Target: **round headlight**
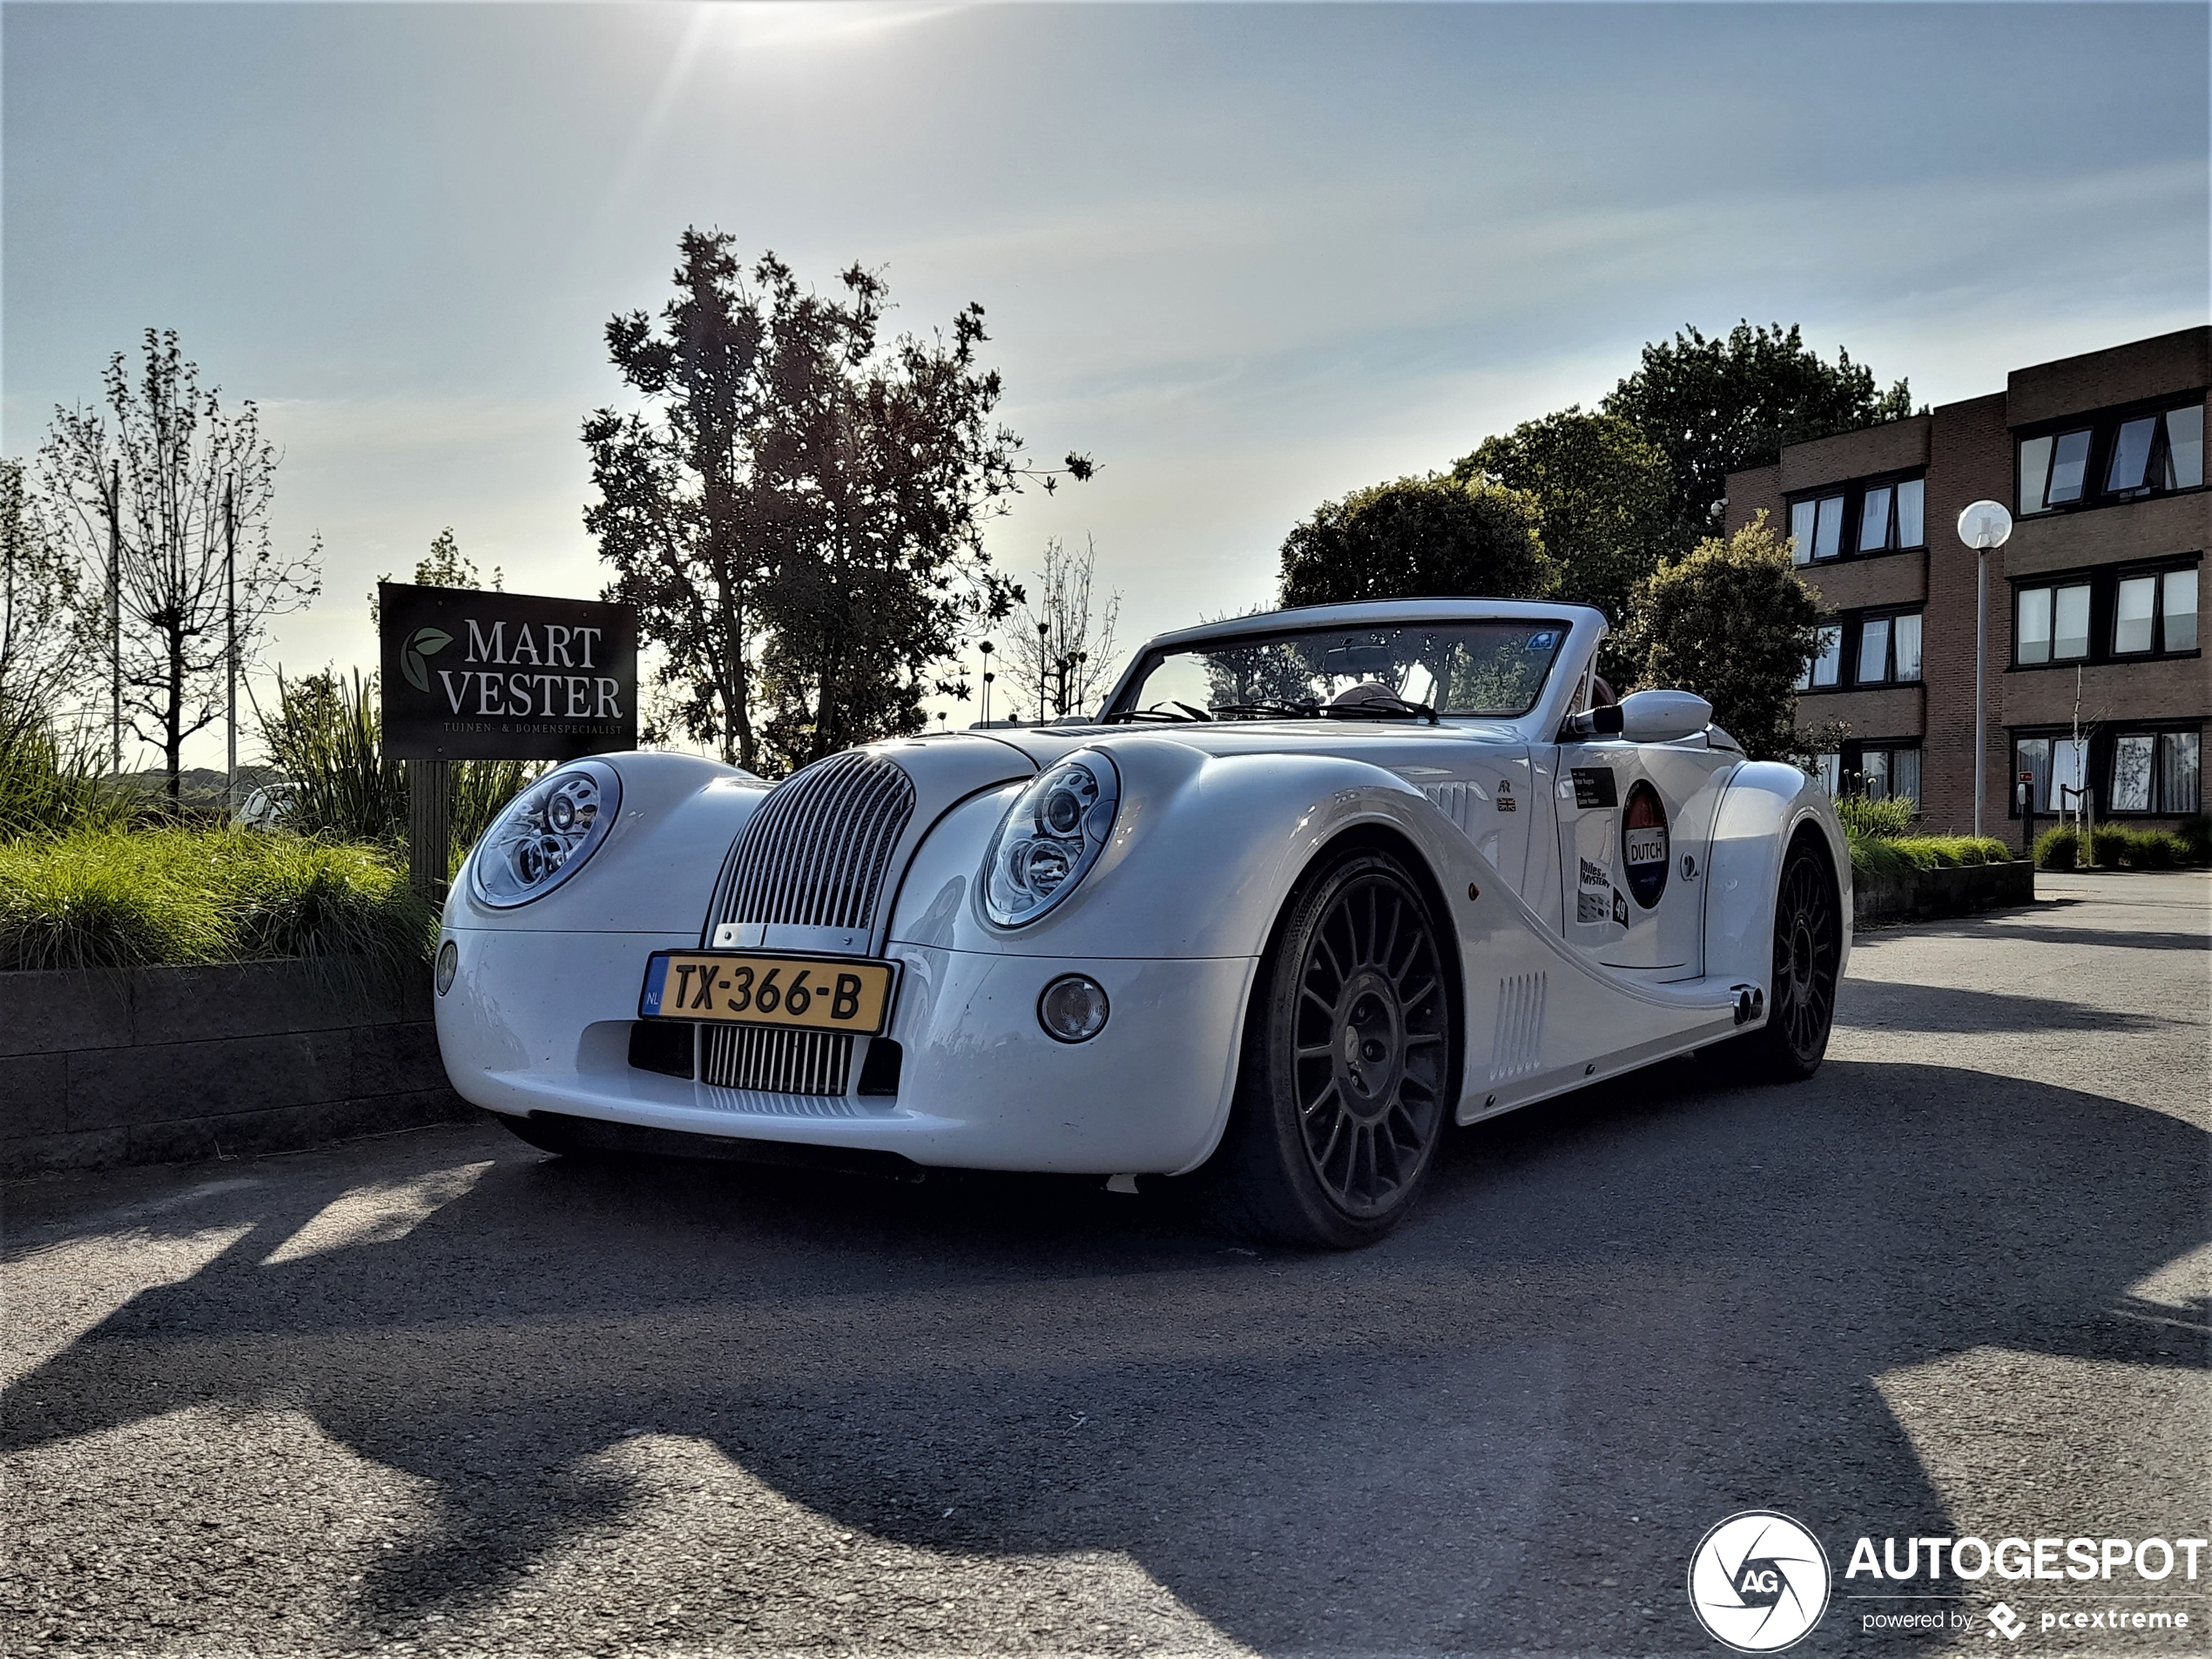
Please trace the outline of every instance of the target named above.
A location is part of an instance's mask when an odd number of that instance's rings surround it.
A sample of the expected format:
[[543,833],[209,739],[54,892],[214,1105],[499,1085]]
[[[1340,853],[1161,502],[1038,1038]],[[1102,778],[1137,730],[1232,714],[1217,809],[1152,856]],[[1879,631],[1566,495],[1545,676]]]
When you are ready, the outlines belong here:
[[449,938],[442,946],[435,958],[435,990],[442,997],[449,992],[457,973],[457,945]]
[[1049,767],[1021,792],[994,836],[985,860],[982,885],[985,912],[994,924],[1016,927],[1038,919],[1073,891],[1096,860],[1110,833],[1118,802],[1118,776],[1110,759],[1096,752],[1081,752]]
[[586,760],[563,765],[523,792],[500,813],[469,860],[472,890],[479,902],[497,908],[513,907],[543,897],[575,873],[604,840],[619,813],[621,788],[618,772],[604,762]]

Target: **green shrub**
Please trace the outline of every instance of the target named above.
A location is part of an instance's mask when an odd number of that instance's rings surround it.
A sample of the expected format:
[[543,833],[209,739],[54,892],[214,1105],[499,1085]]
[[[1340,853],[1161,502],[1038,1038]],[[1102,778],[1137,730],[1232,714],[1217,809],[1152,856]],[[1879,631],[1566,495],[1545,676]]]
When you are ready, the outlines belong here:
[[1916,867],[1912,861],[1898,849],[1895,842],[1886,838],[1852,834],[1847,837],[1855,880],[1906,874]]
[[1839,819],[1849,834],[1878,838],[1897,838],[1907,835],[1918,813],[1917,803],[1908,797],[1894,797],[1875,801],[1858,795],[1845,795],[1835,803]]
[[76,829],[119,827],[130,818],[132,805],[127,795],[98,776],[88,752],[64,742],[37,710],[0,703],[0,842],[35,836],[65,833]]
[[133,833],[100,831],[0,846],[0,969],[103,968],[306,956],[365,970],[385,981],[421,969],[435,936],[435,917],[408,889],[402,865],[387,850],[246,833],[166,829]]
[[1917,870],[1922,871],[2010,861],[2012,854],[2006,844],[1997,839],[1965,836],[1885,836],[1853,833],[1849,837],[1855,873],[1868,875],[1894,875]]
[[2091,835],[2093,860],[2101,867],[2125,870],[2165,869],[2188,860],[2189,846],[2182,837],[2161,829],[2142,829],[2108,824],[2097,826]]
[[2186,862],[2195,864],[2212,862],[2212,814],[2198,813],[2184,819],[2178,827],[2177,837],[2184,848]]
[[[278,707],[260,716],[261,736],[277,770],[298,786],[282,826],[300,834],[334,842],[362,842],[403,847],[409,835],[408,786],[403,765],[382,753],[376,681],[354,674],[348,682],[324,673],[290,682],[280,676]],[[450,765],[448,873],[509,800],[544,770],[541,765],[512,760],[457,761]]]
[[405,845],[408,818],[406,779],[399,762],[385,758],[381,745],[381,722],[374,683],[355,672],[346,681],[325,672],[293,681],[279,675],[277,707],[260,713],[260,733],[273,765],[295,788],[283,826],[303,835],[339,842],[363,842],[391,846]]
[[2045,869],[2070,870],[2077,867],[2079,843],[2078,833],[2071,827],[2060,826],[2046,831],[2036,838],[2033,853],[2033,861],[2037,867]]

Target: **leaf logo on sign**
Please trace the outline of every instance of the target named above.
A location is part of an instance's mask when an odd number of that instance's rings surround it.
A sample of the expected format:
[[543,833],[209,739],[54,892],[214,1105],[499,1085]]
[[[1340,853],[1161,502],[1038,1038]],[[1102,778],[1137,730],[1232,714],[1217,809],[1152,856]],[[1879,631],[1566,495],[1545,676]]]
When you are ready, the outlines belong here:
[[401,670],[410,685],[427,694],[431,689],[427,658],[453,643],[453,637],[435,626],[428,626],[415,631],[402,644]]

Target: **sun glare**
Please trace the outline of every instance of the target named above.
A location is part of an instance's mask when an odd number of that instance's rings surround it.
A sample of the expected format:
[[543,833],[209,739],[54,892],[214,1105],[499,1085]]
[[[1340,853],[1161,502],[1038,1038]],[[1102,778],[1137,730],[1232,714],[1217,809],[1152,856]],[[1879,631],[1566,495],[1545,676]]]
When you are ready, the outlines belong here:
[[936,0],[745,0],[713,7],[716,44],[746,50],[854,44],[966,9],[964,5]]

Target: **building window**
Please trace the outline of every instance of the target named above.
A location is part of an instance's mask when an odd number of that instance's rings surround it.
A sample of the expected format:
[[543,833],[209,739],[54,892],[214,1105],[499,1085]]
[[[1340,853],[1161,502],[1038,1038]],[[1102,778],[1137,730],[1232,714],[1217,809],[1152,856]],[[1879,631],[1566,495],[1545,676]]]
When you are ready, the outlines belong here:
[[2023,665],[2087,658],[2089,653],[2089,583],[2083,581],[2047,586],[2022,587],[2016,591],[2015,662]]
[[1841,785],[1841,755],[1839,752],[1825,752],[1815,755],[1813,773],[1831,799],[1839,794]]
[[1838,494],[1793,503],[1791,509],[1792,551],[1794,562],[1802,565],[1816,560],[1833,559],[1840,551],[1844,496]]
[[[2047,736],[2017,738],[2013,745],[2013,774],[2016,779],[2024,774],[2031,779],[2031,808],[2040,813],[2072,812],[2087,773],[2087,739]],[[2017,816],[2018,801],[2015,794],[2013,810]]]
[[2197,572],[2195,567],[2165,572],[2123,576],[2118,580],[2114,614],[2112,651],[2116,655],[2188,651],[2196,649]]
[[2181,407],[2114,417],[2024,438],[2018,442],[2019,509],[2023,516],[2086,502],[2125,501],[2152,494],[2199,488],[2203,484],[2203,405],[2200,401]]
[[[2033,811],[2067,815],[2086,800],[2101,813],[2184,816],[2202,811],[2201,732],[2195,729],[2123,729],[2093,740],[2064,734],[2016,737],[2013,742],[2013,777],[2027,776]],[[2020,801],[2015,789],[2011,809],[2017,814]]]
[[1832,689],[1838,685],[1842,658],[1843,631],[1840,624],[1830,624],[1817,629],[1815,653],[1797,681],[1797,690]]
[[1794,562],[1800,565],[1838,558],[1846,552],[1870,554],[1917,548],[1925,545],[1925,480],[1913,478],[1858,485],[1791,503],[1791,522]]
[[1917,682],[1920,678],[1922,618],[1919,612],[1892,617],[1869,617],[1861,622],[1856,679],[1861,685]]
[[1856,773],[1851,779],[1854,791],[1870,800],[1898,799],[1918,802],[1921,797],[1921,753],[1918,745],[1868,745],[1859,747]]
[[2114,813],[2191,814],[2198,810],[2200,797],[2200,734],[2195,732],[2120,732],[2114,738],[2107,810]]
[[1866,488],[1862,498],[1857,549],[1862,553],[1913,548],[1923,545],[1925,481],[1915,479]]

